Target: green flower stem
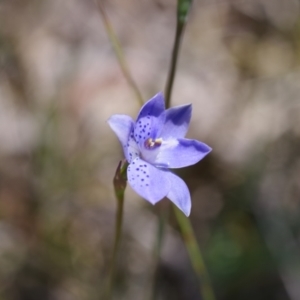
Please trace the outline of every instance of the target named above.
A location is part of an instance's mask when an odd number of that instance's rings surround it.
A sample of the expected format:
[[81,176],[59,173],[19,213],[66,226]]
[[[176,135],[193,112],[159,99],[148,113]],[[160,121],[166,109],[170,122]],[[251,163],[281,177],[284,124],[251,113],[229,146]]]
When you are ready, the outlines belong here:
[[158,299],[158,291],[159,293],[157,277],[158,279],[158,268],[162,249],[163,245],[163,240],[165,235],[165,231],[166,225],[169,219],[170,213],[170,203],[167,203],[167,206],[163,207],[160,207],[157,229],[156,237],[156,241],[154,247],[154,265],[153,267],[151,276],[153,277],[152,287],[152,291],[150,298],[152,300],[154,300]]
[[176,28],[175,39],[172,54],[171,62],[166,85],[165,94],[166,108],[170,108],[171,99],[171,95],[176,71],[178,56],[180,48],[181,40],[183,35],[185,24],[186,23],[177,22]]
[[195,237],[195,235],[190,222],[188,218],[178,209],[173,205],[175,215],[181,231],[182,236],[188,252],[194,270],[198,277],[200,286],[200,291],[203,299],[208,300],[215,300],[215,296],[212,287],[210,279],[204,262],[203,257]]
[[[151,298],[153,300],[157,299],[158,295],[157,273],[157,269],[159,264],[160,256],[163,245],[163,241],[165,233],[165,228],[169,218],[170,213],[170,206],[162,208],[159,214],[157,230],[155,247],[154,251],[154,255],[155,269],[153,273],[153,287],[152,291]],[[180,48],[181,41],[184,31],[185,23],[179,22],[177,17],[177,23],[176,28],[175,39],[173,48],[171,61],[165,90],[165,94],[166,108],[169,108],[171,103],[171,94],[173,87],[174,80],[176,71],[178,56]]]
[[104,299],[111,299],[112,295],[112,289],[114,285],[114,279],[115,267],[118,255],[120,245],[122,229],[123,219],[124,195],[126,187],[127,181],[126,175],[126,171],[128,164],[121,161],[118,166],[115,174],[113,182],[115,194],[117,201],[116,221],[115,226],[114,243],[112,256],[109,268],[108,281],[104,297]]
[[135,95],[141,105],[143,105],[144,101],[140,91],[129,70],[128,64],[127,63],[120,43],[110,21],[109,20],[107,16],[102,3],[100,2],[103,0],[95,0],[97,6],[101,15],[105,28],[106,31],[114,50],[119,63],[119,64],[124,76]]
[[[206,269],[202,254],[198,245],[189,219],[184,216],[174,205],[172,205],[174,209],[177,222],[179,224],[184,241],[186,247],[194,270],[199,280],[201,293],[204,300],[214,300],[215,297],[207,270]],[[173,48],[172,55],[165,93],[166,104],[166,108],[170,108],[171,96],[176,70],[179,52],[185,26],[187,22],[187,17],[193,0],[178,0],[177,11],[177,21],[174,45]],[[160,215],[157,235],[156,250],[156,259],[159,260],[160,254],[162,248],[163,238],[165,233],[165,229],[169,214],[161,210]],[[156,299],[157,293],[157,286],[154,284],[152,299]]]
[[173,48],[171,61],[166,86],[165,92],[166,108],[170,108],[171,99],[171,95],[173,87],[174,80],[176,72],[177,63],[181,42],[186,24],[187,22],[187,18],[191,7],[192,1],[193,0],[178,0],[177,3],[177,19],[175,37]]

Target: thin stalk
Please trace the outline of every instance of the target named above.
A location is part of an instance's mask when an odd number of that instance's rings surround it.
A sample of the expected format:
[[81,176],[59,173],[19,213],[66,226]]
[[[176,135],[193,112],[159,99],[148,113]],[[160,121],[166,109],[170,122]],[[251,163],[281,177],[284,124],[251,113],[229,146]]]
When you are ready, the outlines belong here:
[[120,244],[121,239],[123,219],[124,201],[124,196],[126,185],[127,180],[125,176],[126,170],[128,165],[125,163],[124,165],[121,160],[118,166],[116,172],[113,182],[116,197],[117,201],[117,206],[115,224],[115,229],[114,240],[113,251],[111,260],[109,268],[108,279],[104,297],[104,299],[110,300],[112,296],[112,289],[114,285],[115,266],[117,261]]
[[141,93],[129,70],[128,64],[127,63],[120,43],[109,19],[107,16],[102,3],[101,4],[101,0],[95,0],[97,6],[100,13],[108,36],[112,45],[122,71],[124,76],[135,95],[140,105],[143,105],[144,101]]
[[[203,257],[197,242],[189,219],[184,216],[173,204],[176,219],[180,227],[184,242],[186,247],[194,270],[199,280],[201,296],[205,300],[214,300],[215,297],[207,270],[206,269]],[[183,36],[188,14],[193,0],[178,0],[177,15],[177,20],[174,44],[172,52],[172,56],[165,91],[166,108],[169,108],[171,103],[171,98],[177,65],[181,42]],[[155,258],[157,259],[156,266],[158,263],[165,233],[166,224],[169,216],[169,212],[161,211],[160,214],[158,227]],[[156,299],[158,287],[157,286],[157,280],[153,279],[155,283],[153,288],[152,299]],[[165,209],[170,210],[170,206]]]
[[[185,23],[180,22],[177,20],[176,30],[175,34],[175,38],[173,48],[171,61],[165,90],[165,100],[166,108],[169,108],[171,103],[171,94],[173,86],[176,71],[177,63],[182,37],[184,31]],[[165,235],[165,230],[167,222],[169,218],[170,212],[170,204],[161,210],[159,215],[156,240],[154,255],[155,265],[156,271],[154,271],[154,283],[151,300],[155,300],[157,297],[158,289],[157,282],[156,277],[157,279],[157,269],[158,265],[163,244],[163,240]]]
[[172,54],[171,62],[166,85],[165,94],[166,108],[170,107],[171,100],[171,96],[175,77],[178,58],[181,42],[183,34],[184,33],[185,23],[184,23],[177,21],[175,37],[175,39]]
[[108,288],[107,294],[107,298],[110,299],[111,298],[112,288],[114,284],[115,267],[120,243],[120,239],[122,230],[123,216],[124,198],[119,200],[118,201],[117,209],[116,213],[115,232],[114,244],[113,248],[113,252],[110,266],[108,280],[108,285],[107,290]]
[[[169,108],[171,104],[171,98],[176,71],[180,47],[186,23],[186,18],[183,20],[180,19],[178,14],[177,16],[177,20],[175,36],[173,47],[171,60],[167,80],[165,90],[165,104],[166,108]],[[166,225],[168,221],[170,213],[170,205],[169,205],[160,210],[159,214],[157,230],[155,249],[154,253],[155,269],[153,273],[153,287],[151,296],[151,300],[157,299],[158,295],[158,288],[157,271],[158,267],[166,229]]]
[[152,287],[152,291],[150,299],[154,300],[158,299],[158,294],[159,290],[158,285],[158,270],[161,253],[163,245],[163,241],[165,234],[166,225],[169,219],[170,213],[170,205],[168,204],[167,206],[160,210],[158,219],[158,223],[156,237],[156,241],[154,247],[154,265],[152,270],[153,270],[151,275],[153,278]]
[[203,299],[208,300],[215,300],[215,296],[212,287],[209,275],[208,274],[202,254],[197,242],[193,229],[189,220],[186,216],[173,205],[174,212],[181,231],[182,236],[186,247],[194,270],[199,280],[200,287],[200,291]]

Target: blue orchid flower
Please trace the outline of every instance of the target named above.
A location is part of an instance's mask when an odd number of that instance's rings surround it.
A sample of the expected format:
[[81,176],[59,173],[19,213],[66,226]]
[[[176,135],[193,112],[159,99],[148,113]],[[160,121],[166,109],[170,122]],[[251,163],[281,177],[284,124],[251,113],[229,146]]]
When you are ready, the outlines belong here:
[[186,216],[189,216],[191,208],[191,200],[190,193],[184,181],[169,170],[189,166],[198,162],[206,156],[212,149],[204,143],[194,140],[184,138],[187,132],[190,123],[192,107],[189,105],[178,106],[165,110],[165,102],[162,93],[158,93],[143,105],[135,122],[128,115],[114,115],[109,118],[108,123],[117,136],[122,145],[124,154],[129,164],[127,171],[127,178],[130,185],[139,195],[151,203],[154,204],[166,197],[170,199]]

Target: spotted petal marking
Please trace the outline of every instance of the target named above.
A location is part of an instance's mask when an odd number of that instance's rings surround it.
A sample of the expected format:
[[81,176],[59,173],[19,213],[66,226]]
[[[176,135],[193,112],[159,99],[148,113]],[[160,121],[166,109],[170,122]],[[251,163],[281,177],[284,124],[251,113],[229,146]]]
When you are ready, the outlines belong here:
[[170,189],[170,184],[168,179],[164,172],[152,165],[137,157],[132,162],[128,167],[127,171],[127,175],[128,181],[130,185],[136,192],[147,200],[151,203],[154,204],[166,196]]
[[152,130],[153,132],[154,122],[153,117],[147,116],[146,117],[140,118],[136,123],[134,129],[134,137],[137,144],[142,145],[145,141],[147,139],[151,137],[152,137],[153,133]]
[[140,156],[140,150],[136,141],[134,137],[134,128],[132,128],[132,130],[130,134],[129,135],[126,147],[127,151],[126,157],[129,163],[131,163],[135,158]]

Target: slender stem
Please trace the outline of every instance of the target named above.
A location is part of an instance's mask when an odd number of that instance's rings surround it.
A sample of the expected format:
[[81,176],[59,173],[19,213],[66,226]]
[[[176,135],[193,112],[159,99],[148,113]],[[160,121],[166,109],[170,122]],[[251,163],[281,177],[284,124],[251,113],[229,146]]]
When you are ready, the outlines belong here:
[[116,264],[119,246],[120,244],[120,239],[122,230],[123,216],[124,198],[119,200],[118,201],[117,209],[116,213],[115,232],[115,237],[114,241],[113,252],[109,271],[108,292],[108,298],[111,298],[111,294],[114,281],[115,266]]
[[163,245],[163,241],[165,234],[166,225],[168,221],[170,214],[170,206],[168,202],[168,206],[167,206],[160,210],[159,214],[157,230],[156,237],[156,241],[154,249],[154,263],[152,275],[153,276],[152,291],[150,299],[154,300],[158,299],[158,294],[159,290],[158,285],[158,270],[160,258],[161,253]]
[[128,166],[126,162],[123,166],[122,160],[118,166],[116,172],[113,182],[114,186],[115,194],[117,201],[117,207],[115,225],[114,243],[112,256],[109,268],[108,278],[108,282],[105,290],[104,299],[111,299],[112,295],[112,290],[114,283],[115,267],[118,255],[120,245],[122,230],[123,219],[124,199],[124,195],[126,187],[127,178],[124,175]]
[[176,29],[175,38],[172,54],[172,55],[168,77],[166,85],[165,94],[166,108],[170,108],[172,90],[176,71],[178,56],[181,42],[185,26],[185,23],[184,23],[177,21]]
[[201,289],[200,290],[202,295],[202,299],[209,300],[214,300],[215,298],[211,283],[204,261],[201,251],[196,240],[194,232],[190,222],[173,204],[173,206],[176,218],[180,228],[181,232],[183,238],[193,267],[198,277]]
[[[173,205],[177,221],[180,227],[183,238],[194,270],[199,280],[201,294],[204,300],[214,300],[215,296],[212,287],[208,273],[206,269],[202,254],[196,240],[195,235],[190,222],[188,218],[187,218]],[[192,0],[178,0],[177,24],[176,27],[175,39],[173,48],[172,55],[165,92],[166,108],[170,108],[172,91],[175,77],[177,64],[181,42],[187,20],[187,16],[192,2]],[[159,256],[162,248],[162,244],[165,232],[165,229],[169,214],[165,212],[161,212],[160,215],[157,236],[157,247],[155,256],[157,260],[156,264],[158,265]],[[156,299],[157,293],[157,284],[154,284],[152,299]],[[171,209],[167,206],[167,210]]]
[[[175,77],[177,65],[181,42],[186,22],[182,22],[177,16],[177,22],[176,27],[175,38],[173,47],[172,54],[168,76],[165,89],[165,102],[166,108],[169,108],[171,103],[171,96]],[[153,274],[153,286],[151,298],[153,300],[157,299],[158,295],[158,290],[157,271],[159,263],[160,256],[163,245],[163,240],[165,235],[166,225],[168,221],[170,213],[170,205],[160,210],[159,216],[157,230],[156,242],[154,255],[155,267],[156,269]]]
[[110,21],[109,20],[104,9],[103,5],[100,0],[95,0],[97,6],[101,15],[106,31],[114,50],[123,74],[134,93],[140,104],[143,105],[144,101],[141,93],[129,70],[128,64],[127,63],[120,43]]

